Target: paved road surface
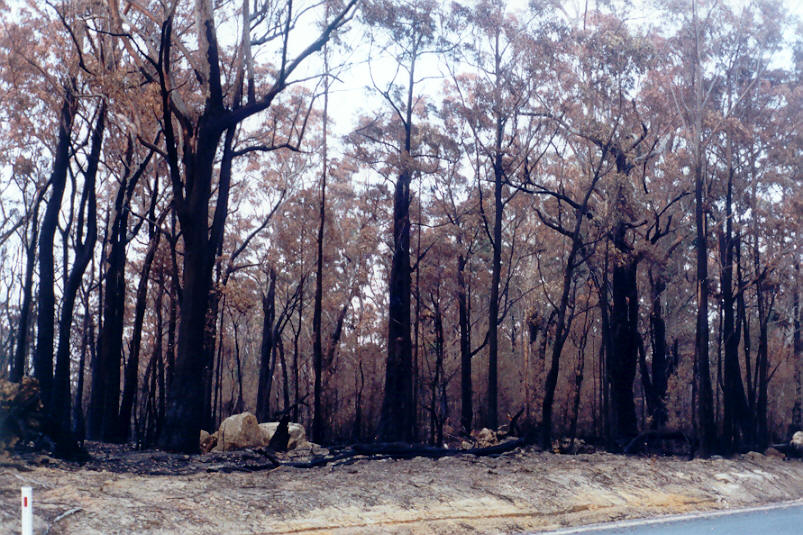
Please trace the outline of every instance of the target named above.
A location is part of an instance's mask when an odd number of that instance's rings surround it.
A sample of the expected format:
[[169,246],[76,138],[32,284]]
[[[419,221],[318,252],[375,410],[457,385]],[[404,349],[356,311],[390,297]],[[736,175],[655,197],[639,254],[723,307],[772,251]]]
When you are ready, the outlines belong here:
[[623,522],[613,526],[602,525],[584,528],[577,528],[548,532],[552,535],[720,535],[803,535],[803,504],[798,503],[733,512],[720,512],[668,519],[657,519],[646,521]]

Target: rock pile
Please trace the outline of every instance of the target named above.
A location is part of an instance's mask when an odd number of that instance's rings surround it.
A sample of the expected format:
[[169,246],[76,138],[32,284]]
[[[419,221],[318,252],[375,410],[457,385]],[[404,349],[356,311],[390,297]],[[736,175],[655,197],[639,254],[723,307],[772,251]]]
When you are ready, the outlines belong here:
[[[254,415],[248,412],[230,416],[223,421],[217,431],[211,434],[202,430],[199,439],[201,453],[216,452],[223,452],[251,448],[264,447],[269,445],[279,426],[280,422],[271,422],[259,423]],[[289,438],[286,449],[290,450],[307,446],[306,434],[303,425],[296,423],[288,423]]]

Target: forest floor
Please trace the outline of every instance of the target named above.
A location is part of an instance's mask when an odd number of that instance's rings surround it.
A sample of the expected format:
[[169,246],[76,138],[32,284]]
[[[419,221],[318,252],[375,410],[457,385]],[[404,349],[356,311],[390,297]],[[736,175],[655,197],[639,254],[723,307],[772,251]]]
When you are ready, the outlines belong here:
[[[236,535],[240,534],[515,533],[658,515],[740,507],[803,499],[803,462],[751,453],[731,459],[688,460],[676,457],[642,457],[605,454],[557,455],[526,447],[493,457],[465,455],[433,459],[417,457],[409,460],[355,457],[309,469],[285,465],[266,470],[266,453],[257,451],[188,456],[95,445],[89,449],[94,459],[81,467],[36,454],[0,459],[0,535],[19,534],[20,486],[33,486],[35,534],[195,534]],[[283,462],[295,460],[284,455]]]

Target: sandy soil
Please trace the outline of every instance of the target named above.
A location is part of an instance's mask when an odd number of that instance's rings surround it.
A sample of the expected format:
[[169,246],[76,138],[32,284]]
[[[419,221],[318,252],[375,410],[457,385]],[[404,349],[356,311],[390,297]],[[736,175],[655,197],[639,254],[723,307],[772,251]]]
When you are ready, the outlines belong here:
[[160,476],[82,468],[25,465],[0,467],[0,535],[19,534],[19,486],[28,485],[34,488],[35,533],[66,534],[239,534],[514,533],[552,529],[566,526],[684,512],[735,507],[803,499],[803,463],[751,454],[734,459],[686,460],[675,458],[626,457],[599,453],[573,456],[548,454],[532,450],[518,450],[494,458],[463,456],[434,460],[419,458],[408,460],[361,460],[309,469],[285,467],[249,473],[200,473]]

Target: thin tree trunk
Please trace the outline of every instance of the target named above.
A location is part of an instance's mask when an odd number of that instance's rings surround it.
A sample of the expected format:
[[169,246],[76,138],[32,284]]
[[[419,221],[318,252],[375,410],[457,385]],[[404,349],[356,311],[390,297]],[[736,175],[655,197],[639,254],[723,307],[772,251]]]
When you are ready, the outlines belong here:
[[[323,254],[325,229],[326,191],[328,168],[328,113],[329,91],[329,78],[325,74],[324,81],[324,101],[322,133],[322,163],[319,208],[319,222],[317,238],[316,281],[313,314],[313,370],[314,374],[312,440],[321,444],[324,433],[324,424],[322,410],[322,368],[323,358],[322,335],[323,268]],[[328,48],[324,48],[324,72],[328,75]]]
[[704,191],[702,123],[703,119],[703,94],[702,53],[699,42],[701,30],[697,15],[697,5],[693,4],[693,11],[695,38],[694,79],[694,104],[693,147],[694,154],[696,258],[696,286],[697,308],[695,343],[695,383],[698,397],[697,404],[697,420],[700,443],[700,454],[705,457],[713,453],[716,439],[716,430],[713,409],[713,392],[711,382],[709,360],[709,343],[708,300],[709,296],[707,232]]
[[242,413],[244,409],[243,388],[243,376],[241,363],[240,350],[239,335],[238,322],[232,321],[232,325],[234,330],[235,356],[237,379],[237,400],[233,410],[234,414]]
[[662,295],[665,289],[665,282],[661,279],[654,279],[650,273],[652,300],[652,305],[650,317],[652,356],[652,385],[655,395],[656,406],[652,414],[652,429],[662,429],[666,424],[668,416],[665,400],[668,384],[668,373],[666,331],[666,324],[662,314]]
[[496,145],[496,152],[493,164],[494,176],[494,209],[492,251],[492,268],[491,285],[489,297],[488,334],[489,353],[488,368],[488,407],[487,426],[494,431],[498,426],[498,333],[499,311],[499,289],[501,277],[502,220],[503,212],[503,204],[502,200],[503,184],[502,152],[501,147],[503,126],[501,118],[497,118]]
[[89,300],[88,295],[84,294],[84,314],[82,330],[82,336],[79,361],[77,382],[72,409],[72,430],[75,437],[79,444],[83,444],[85,437],[85,426],[83,406],[83,395],[85,380],[85,365],[87,349],[91,346],[94,339],[94,333],[92,327],[91,315],[89,309]]
[[[101,104],[95,129],[92,136],[91,147],[84,179],[84,185],[76,228],[77,234],[75,241],[75,258],[64,287],[61,314],[59,322],[59,341],[56,360],[51,407],[51,413],[63,429],[71,429],[70,420],[71,416],[70,375],[71,354],[70,342],[75,301],[86,269],[93,255],[97,236],[97,208],[95,188],[96,177],[100,159],[105,127],[106,105]],[[84,216],[86,220],[86,236],[83,240]]]
[[262,337],[260,349],[260,365],[258,389],[256,407],[256,417],[260,422],[269,421],[270,386],[272,370],[270,361],[273,353],[273,347],[275,342],[273,338],[273,327],[275,316],[275,296],[276,274],[272,267],[269,274],[269,285],[267,295],[263,296],[262,302],[263,314]]
[[136,402],[136,395],[138,388],[139,358],[143,325],[147,300],[149,278],[152,264],[160,242],[161,232],[157,229],[152,235],[144,261],[136,294],[136,300],[134,320],[129,356],[125,372],[123,393],[118,420],[118,438],[123,442],[127,441],[129,437],[130,424],[133,408]]
[[38,240],[39,226],[38,215],[45,188],[43,188],[36,192],[29,221],[30,227],[30,237],[26,247],[26,268],[23,289],[23,299],[19,315],[15,351],[9,378],[11,382],[19,383],[25,372],[30,330],[30,315],[32,307],[33,277],[36,260],[36,249]]
[[54,278],[54,238],[56,230],[68,173],[70,154],[70,140],[73,120],[76,112],[77,103],[73,94],[73,88],[67,85],[64,89],[65,93],[61,110],[53,170],[50,179],[51,195],[47,202],[39,238],[39,288],[37,326],[37,343],[34,358],[34,375],[39,381],[41,396],[49,410],[52,400],[54,339],[55,305]]
[[457,279],[460,339],[461,385],[461,423],[465,434],[471,434],[473,417],[472,359],[470,343],[471,330],[465,276],[466,260],[463,255],[459,255],[458,260]]

